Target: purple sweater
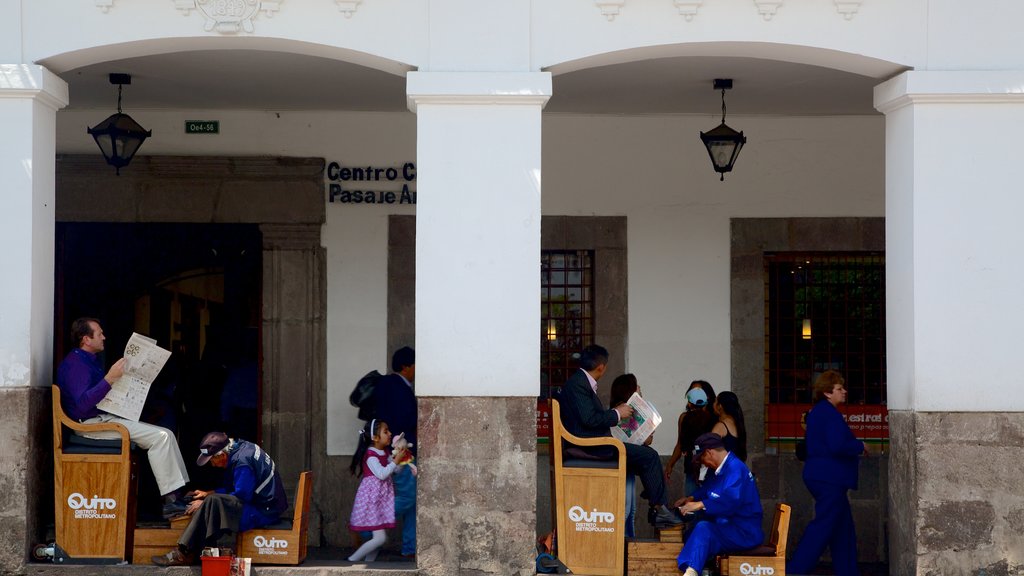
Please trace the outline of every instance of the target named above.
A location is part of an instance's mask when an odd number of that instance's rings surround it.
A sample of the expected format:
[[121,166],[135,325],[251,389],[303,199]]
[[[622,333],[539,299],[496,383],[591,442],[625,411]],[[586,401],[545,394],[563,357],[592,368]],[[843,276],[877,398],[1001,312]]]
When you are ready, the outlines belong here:
[[61,403],[64,411],[70,418],[80,421],[94,417],[102,412],[96,408],[97,403],[104,398],[111,388],[110,384],[104,379],[105,373],[96,355],[77,348],[69,353],[58,368],[57,383],[61,390]]

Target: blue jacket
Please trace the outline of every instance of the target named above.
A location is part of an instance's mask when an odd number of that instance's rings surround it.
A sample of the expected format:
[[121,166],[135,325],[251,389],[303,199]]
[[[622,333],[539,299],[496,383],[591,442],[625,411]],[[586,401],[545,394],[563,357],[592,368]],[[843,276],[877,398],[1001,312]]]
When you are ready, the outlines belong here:
[[376,409],[376,418],[387,423],[392,434],[397,437],[400,433],[404,433],[407,440],[414,445],[410,452],[416,454],[417,434],[417,404],[415,393],[402,376],[396,373],[392,373],[379,379],[374,388],[373,399]]
[[694,500],[703,502],[707,521],[720,525],[729,525],[730,529],[752,546],[760,545],[764,539],[762,524],[763,511],[755,479],[745,464],[734,454],[730,453],[718,474],[710,470],[703,485],[693,493]]
[[806,419],[807,424],[806,437],[807,455],[803,472],[804,480],[833,484],[855,490],[858,486],[858,475],[859,457],[865,450],[863,442],[857,440],[839,411],[826,399],[821,399],[809,412]]
[[[228,487],[215,491],[239,497],[247,511],[257,512],[267,518],[266,522],[257,521],[255,525],[265,525],[274,521],[288,508],[287,498],[281,478],[271,457],[256,444],[238,438],[235,448],[230,452],[228,466],[225,472],[225,482]],[[248,514],[244,513],[242,521],[243,531],[255,526],[248,519]]]

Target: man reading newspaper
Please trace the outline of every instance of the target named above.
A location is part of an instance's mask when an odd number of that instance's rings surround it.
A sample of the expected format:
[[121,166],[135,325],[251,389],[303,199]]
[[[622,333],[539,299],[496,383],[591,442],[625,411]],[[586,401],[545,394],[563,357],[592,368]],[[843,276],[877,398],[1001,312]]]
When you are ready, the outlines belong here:
[[[180,497],[181,488],[190,480],[174,434],[165,428],[137,421],[138,413],[133,420],[104,411],[101,403],[111,390],[113,384],[125,375],[125,358],[119,359],[105,374],[97,355],[104,350],[105,337],[98,320],[94,318],[78,318],[71,326],[72,339],[76,347],[65,358],[58,369],[57,383],[61,390],[62,408],[69,417],[83,423],[115,422],[125,426],[132,441],[145,449],[159,489],[164,499],[163,516],[167,518],[182,514],[186,508]],[[90,438],[105,439],[118,437],[113,431],[87,434]]]

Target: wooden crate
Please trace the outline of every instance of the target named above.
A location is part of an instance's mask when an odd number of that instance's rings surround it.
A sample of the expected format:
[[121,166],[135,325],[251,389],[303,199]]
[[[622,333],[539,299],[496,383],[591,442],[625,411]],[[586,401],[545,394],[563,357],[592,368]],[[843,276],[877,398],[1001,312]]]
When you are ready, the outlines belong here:
[[681,544],[683,542],[682,535],[682,531],[683,525],[679,525],[674,527],[659,530],[659,540],[662,542],[669,542]]
[[654,576],[671,575],[678,576],[677,557],[681,549],[682,545],[678,543],[667,542],[634,540],[627,543],[626,549],[627,561],[627,574],[633,575]]
[[132,551],[132,564],[152,564],[151,557],[165,554],[177,547],[177,541],[191,520],[191,516],[181,516],[171,520],[170,526],[136,528],[134,532],[134,543]]

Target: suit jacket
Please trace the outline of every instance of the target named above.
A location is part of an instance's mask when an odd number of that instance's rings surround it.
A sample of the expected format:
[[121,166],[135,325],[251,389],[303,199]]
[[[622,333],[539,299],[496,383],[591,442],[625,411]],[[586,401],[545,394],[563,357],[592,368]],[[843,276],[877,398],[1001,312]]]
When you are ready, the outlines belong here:
[[591,387],[587,376],[581,368],[572,374],[563,387],[559,396],[562,424],[566,431],[576,436],[586,438],[611,436],[610,430],[619,420],[618,413],[613,410],[604,408],[597,395]]
[[376,409],[376,418],[386,422],[394,436],[404,433],[407,440],[414,445],[411,451],[415,455],[417,440],[416,436],[417,422],[417,402],[413,390],[399,374],[392,373],[379,379],[374,388],[373,398]]
[[807,415],[806,445],[807,453],[803,474],[804,479],[838,485],[850,489],[856,489],[858,485],[858,469],[860,456],[864,449],[863,441],[857,440],[840,413],[826,398],[818,402]]

